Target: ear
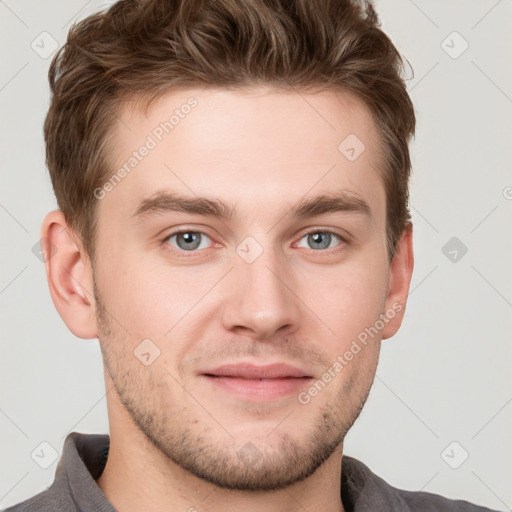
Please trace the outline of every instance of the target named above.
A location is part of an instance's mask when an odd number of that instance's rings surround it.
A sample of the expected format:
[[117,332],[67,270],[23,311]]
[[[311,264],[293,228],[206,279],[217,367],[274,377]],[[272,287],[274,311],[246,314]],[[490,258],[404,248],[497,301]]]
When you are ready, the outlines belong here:
[[386,339],[391,337],[397,332],[401,325],[405,311],[414,264],[412,237],[413,232],[412,223],[409,222],[401,237],[397,243],[396,251],[391,261],[389,271],[388,290],[385,302],[385,311],[389,312],[387,315],[388,320],[382,332],[382,339]]
[[89,257],[82,245],[79,237],[68,225],[62,212],[58,210],[50,212],[45,216],[41,228],[41,248],[43,252],[47,279],[52,300],[59,314],[72,333],[79,338],[89,339],[98,337],[98,333],[95,315],[95,302],[93,292],[93,283],[92,268]]

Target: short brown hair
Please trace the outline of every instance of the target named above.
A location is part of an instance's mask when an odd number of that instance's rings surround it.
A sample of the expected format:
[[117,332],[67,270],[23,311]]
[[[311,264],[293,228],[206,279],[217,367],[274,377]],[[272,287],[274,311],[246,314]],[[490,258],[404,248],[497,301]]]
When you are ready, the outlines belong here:
[[122,98],[140,96],[150,100],[175,87],[213,86],[241,88],[264,84],[276,87],[306,91],[323,88],[353,92],[370,109],[380,135],[380,147],[385,163],[382,174],[386,195],[386,226],[388,255],[393,258],[397,242],[410,219],[408,186],[411,166],[408,144],[415,131],[415,113],[401,74],[404,62],[387,35],[379,28],[380,23],[371,3],[346,0],[119,0],[107,10],[92,15],[72,26],[66,42],[53,59],[48,73],[52,96],[45,124],[46,160],[58,204],[68,223],[79,235],[90,256],[94,260],[97,200],[93,192],[115,171],[109,166],[107,137],[119,110]]

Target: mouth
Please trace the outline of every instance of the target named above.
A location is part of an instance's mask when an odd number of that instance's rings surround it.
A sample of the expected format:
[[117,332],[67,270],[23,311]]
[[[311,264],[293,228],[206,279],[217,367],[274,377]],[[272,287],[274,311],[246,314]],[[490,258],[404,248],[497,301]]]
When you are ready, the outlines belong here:
[[312,381],[313,377],[297,367],[283,363],[261,366],[245,363],[233,364],[223,365],[200,374],[200,376],[207,380],[214,389],[235,394],[247,399],[270,400],[285,397],[292,394],[297,394]]

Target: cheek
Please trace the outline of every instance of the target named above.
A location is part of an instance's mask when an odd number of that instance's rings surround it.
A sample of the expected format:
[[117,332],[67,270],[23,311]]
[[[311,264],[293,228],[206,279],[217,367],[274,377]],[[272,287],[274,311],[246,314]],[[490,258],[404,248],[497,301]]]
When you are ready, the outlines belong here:
[[[130,248],[130,244],[119,234],[111,233],[110,244],[103,244],[107,249],[102,256],[98,284],[103,301],[112,315],[132,336],[135,340],[147,338],[154,339],[161,338],[176,325],[175,333],[181,332],[182,326],[179,322],[188,323],[200,313],[203,318],[215,318],[215,312],[228,297],[217,297],[218,289],[212,290],[226,269],[225,265],[171,265],[163,257],[151,258],[139,251]],[[300,298],[316,316],[311,316],[306,310],[300,327],[307,332],[319,318],[335,333],[332,337],[333,350],[338,350],[341,344],[348,342],[362,330],[372,324],[382,311],[386,280],[385,258],[376,257],[379,253],[376,248],[368,247],[337,265],[300,264],[288,270],[292,287]],[[289,299],[299,301],[299,308],[306,308],[298,299]],[[123,251],[116,251],[115,247],[125,247]],[[222,289],[229,291],[229,286]],[[211,297],[206,297],[212,291]]]
[[109,311],[120,324],[135,338],[161,338],[176,325],[182,319],[186,321],[188,314],[218,279],[213,269],[202,269],[182,266],[174,268],[164,262],[147,261],[142,254],[132,257],[128,254],[114,259],[116,265],[104,264],[99,282],[101,295]]
[[[324,269],[320,272],[310,273],[311,277],[307,279],[301,279],[300,295],[304,300],[318,316],[334,333],[332,339],[337,348],[359,334],[365,328],[373,325],[383,311],[387,280],[386,267],[381,263],[369,261],[356,261],[354,257],[354,263]],[[322,286],[317,285],[324,282]]]

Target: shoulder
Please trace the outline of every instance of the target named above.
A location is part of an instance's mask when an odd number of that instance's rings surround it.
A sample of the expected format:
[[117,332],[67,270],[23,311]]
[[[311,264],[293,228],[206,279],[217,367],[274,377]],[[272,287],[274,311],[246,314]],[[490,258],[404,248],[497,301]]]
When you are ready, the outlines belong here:
[[458,512],[498,512],[491,509],[474,504],[464,500],[454,499],[450,499],[433,493],[408,491],[396,489],[396,492],[400,493],[401,497],[407,505],[411,511],[435,511]]
[[[103,503],[107,499],[101,500],[101,492],[97,487],[83,459],[89,462],[92,466],[96,460],[94,456],[98,459],[104,455],[102,450],[106,444],[109,436],[82,434],[73,432],[68,435],[64,444],[62,456],[57,465],[53,483],[43,491],[19,503],[4,510],[3,512],[54,512],[58,511],[75,512],[83,509],[83,502],[87,503],[88,510],[104,510],[97,507],[98,495],[100,495],[99,501]],[[92,469],[98,469],[95,465]]]
[[389,484],[370,470],[367,466],[355,458],[344,455],[342,465],[342,480],[344,489],[342,485],[342,498],[353,505],[353,512],[371,510],[391,510],[399,512],[499,512],[462,500],[450,499],[437,494],[420,491],[408,491],[397,488]]
[[43,512],[50,511],[54,512],[60,510],[73,511],[77,510],[76,506],[68,492],[66,492],[64,488],[59,489],[56,481],[49,488],[37,494],[26,500],[4,510],[4,512]]

